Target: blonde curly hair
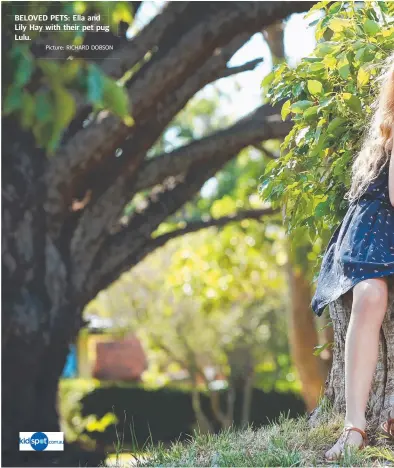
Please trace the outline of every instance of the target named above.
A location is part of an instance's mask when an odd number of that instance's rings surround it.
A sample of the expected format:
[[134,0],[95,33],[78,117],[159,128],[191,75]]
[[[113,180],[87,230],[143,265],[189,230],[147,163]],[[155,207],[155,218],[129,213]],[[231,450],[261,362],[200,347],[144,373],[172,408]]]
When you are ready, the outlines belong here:
[[362,147],[355,160],[352,167],[352,180],[350,189],[344,198],[354,202],[364,193],[368,186],[379,174],[381,168],[389,159],[393,141],[392,131],[394,123],[394,52],[386,61],[383,67],[383,70],[378,79],[381,83],[381,90],[373,106],[374,110],[373,115],[363,141]]

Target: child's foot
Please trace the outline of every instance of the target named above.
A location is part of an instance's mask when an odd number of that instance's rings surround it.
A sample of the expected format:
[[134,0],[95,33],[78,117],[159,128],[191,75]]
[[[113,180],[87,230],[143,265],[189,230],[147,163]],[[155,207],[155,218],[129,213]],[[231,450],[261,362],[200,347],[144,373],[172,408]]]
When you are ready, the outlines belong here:
[[382,423],[381,427],[385,433],[394,439],[394,405],[390,410],[387,415],[387,420]]
[[367,437],[364,431],[360,429],[349,425],[344,427],[344,429],[335,445],[325,453],[326,461],[336,460],[343,456],[346,447],[354,446],[360,448],[367,444]]

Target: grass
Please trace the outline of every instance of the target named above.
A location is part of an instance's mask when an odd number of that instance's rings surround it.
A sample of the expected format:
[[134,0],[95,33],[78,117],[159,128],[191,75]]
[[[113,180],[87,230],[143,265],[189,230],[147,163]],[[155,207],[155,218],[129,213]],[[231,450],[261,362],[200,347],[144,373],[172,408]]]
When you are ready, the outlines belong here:
[[148,467],[201,467],[281,467],[304,466],[334,466],[380,467],[394,466],[394,442],[381,435],[376,436],[372,445],[363,450],[349,450],[341,461],[328,463],[324,461],[324,454],[337,440],[343,426],[343,415],[335,414],[326,403],[318,424],[311,429],[306,415],[293,420],[284,414],[268,426],[257,429],[250,427],[243,430],[229,429],[216,435],[195,433],[188,442],[174,443],[169,447],[147,445],[138,453],[123,453],[120,445],[107,466],[125,467],[129,466]]

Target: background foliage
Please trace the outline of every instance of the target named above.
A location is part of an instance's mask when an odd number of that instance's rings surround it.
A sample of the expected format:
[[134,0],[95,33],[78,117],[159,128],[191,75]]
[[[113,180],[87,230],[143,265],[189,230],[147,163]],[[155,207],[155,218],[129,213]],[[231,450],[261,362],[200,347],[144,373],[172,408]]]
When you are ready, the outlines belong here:
[[[285,63],[280,64],[264,81],[263,85],[267,90],[267,96],[273,103],[285,101],[282,108],[282,119],[290,118],[295,123],[293,128],[282,144],[282,157],[268,164],[262,177],[261,196],[276,206],[283,206],[288,231],[292,233],[292,241],[295,246],[306,238],[317,246],[326,245],[333,226],[341,220],[347,207],[347,201],[343,198],[350,184],[350,166],[359,149],[366,123],[372,112],[372,105],[379,84],[375,80],[384,61],[394,49],[394,2],[318,2],[307,15],[319,9],[324,9],[324,15],[317,21],[316,28],[317,45],[313,53],[294,68]],[[320,248],[316,248],[308,256],[315,261]]]
[[150,368],[143,378],[147,385],[165,384],[168,380],[164,374],[182,369],[189,370],[194,364],[200,373],[204,366],[214,366],[219,373],[229,376],[231,353],[240,346],[247,348],[256,374],[256,384],[265,390],[298,391],[299,387],[290,359],[286,333],[286,305],[284,265],[287,259],[283,244],[283,231],[274,227],[267,232],[265,226],[248,221],[248,227],[228,226],[216,234],[209,231],[189,235],[173,241],[167,246],[151,255],[148,259],[128,273],[123,275],[108,291],[102,293],[87,306],[86,313],[112,318],[118,325],[135,329],[149,353]]
[[[100,25],[109,26],[111,31],[116,35],[120,22],[131,23],[133,16],[131,2],[109,2],[105,1],[89,2],[33,2],[8,2],[3,5],[4,64],[3,85],[3,115],[15,115],[24,129],[32,131],[38,145],[46,149],[49,155],[53,153],[60,143],[63,133],[76,114],[78,100],[78,95],[90,104],[94,112],[103,109],[107,109],[122,118],[128,126],[134,123],[129,113],[130,103],[122,79],[116,81],[102,72],[98,66],[81,58],[65,61],[44,59],[34,47],[38,34],[43,43],[51,43],[50,32],[29,31],[30,41],[15,41],[15,15],[67,15],[71,17],[78,14],[88,16],[94,13],[100,13]],[[86,33],[79,31],[56,31],[56,45],[79,45],[83,43]],[[48,20],[47,24],[62,23]],[[70,20],[67,24],[76,24]]]

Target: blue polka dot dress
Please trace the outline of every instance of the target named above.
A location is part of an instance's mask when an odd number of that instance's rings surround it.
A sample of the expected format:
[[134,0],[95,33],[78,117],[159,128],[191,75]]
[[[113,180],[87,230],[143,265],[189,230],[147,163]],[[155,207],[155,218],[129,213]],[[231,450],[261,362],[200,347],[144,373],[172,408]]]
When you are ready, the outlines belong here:
[[348,210],[344,218],[333,234],[326,249],[317,281],[317,288],[311,304],[312,309],[316,315],[321,316],[326,305],[335,300],[355,286],[359,282],[365,279],[394,275],[394,208],[390,203],[388,187],[389,163],[383,166],[378,176],[369,186],[367,190],[356,202],[350,203]]

